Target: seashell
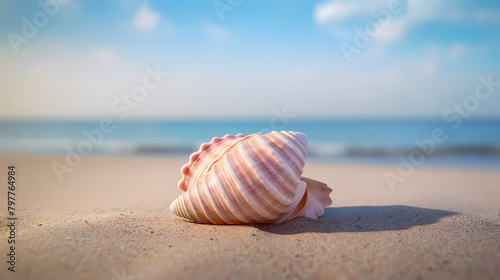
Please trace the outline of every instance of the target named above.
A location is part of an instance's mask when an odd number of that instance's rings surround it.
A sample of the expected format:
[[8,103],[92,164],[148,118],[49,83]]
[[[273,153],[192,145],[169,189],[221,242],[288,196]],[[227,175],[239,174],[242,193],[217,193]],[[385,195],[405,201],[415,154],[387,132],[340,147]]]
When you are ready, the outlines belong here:
[[274,131],[267,134],[257,133],[246,136],[242,134],[234,135],[226,135],[222,138],[216,137],[209,143],[202,144],[199,151],[192,154],[189,162],[181,168],[183,176],[177,185],[183,192],[170,206],[170,211],[176,215],[193,222],[216,224],[281,223],[302,216],[316,219],[324,213],[324,208],[333,203],[329,195],[332,190],[325,184],[318,181],[301,176],[306,157],[308,140],[306,135],[298,132]]

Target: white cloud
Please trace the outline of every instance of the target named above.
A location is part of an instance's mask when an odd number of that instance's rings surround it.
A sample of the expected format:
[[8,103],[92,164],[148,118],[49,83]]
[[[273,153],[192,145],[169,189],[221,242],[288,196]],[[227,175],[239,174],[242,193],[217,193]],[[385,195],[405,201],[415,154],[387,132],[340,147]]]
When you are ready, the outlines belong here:
[[462,43],[457,43],[453,45],[452,45],[449,50],[449,54],[450,58],[455,59],[457,59],[461,57],[465,54],[466,48],[464,44]]
[[[464,1],[443,0],[427,1],[418,0],[414,1],[409,0],[408,2],[402,1],[400,2],[403,8],[403,12],[399,14],[390,14],[390,20],[388,25],[382,27],[380,34],[374,39],[384,42],[392,42],[400,39],[410,31],[414,26],[428,21],[461,22],[490,23],[500,23],[500,11],[496,10],[487,10],[483,8],[473,8]],[[391,0],[377,0],[368,2],[359,0],[330,0],[316,5],[313,11],[314,22],[319,26],[325,26],[331,23],[335,23],[336,28],[343,21],[355,18],[362,19],[357,24],[353,24],[352,28],[358,26],[362,28],[369,22],[375,20],[374,13],[385,11],[391,11],[387,8]]]
[[314,10],[314,17],[315,21],[318,25],[322,25],[326,24],[331,21],[335,20],[339,20],[345,18],[349,12],[347,7],[339,3],[334,2],[330,0],[329,2],[325,2],[317,5]]
[[[331,0],[326,2],[320,3],[314,8],[313,16],[315,21],[318,26],[324,26],[333,22],[337,23],[352,18],[365,18],[359,23],[362,25],[356,24],[353,28],[357,26],[362,29],[371,21],[376,20],[373,14],[378,13],[385,13],[389,15],[389,20],[384,17],[384,20],[388,20],[388,24],[377,22],[382,25],[381,32],[377,35],[375,39],[381,41],[388,42],[397,40],[403,37],[409,27],[422,16],[419,12],[418,5],[424,4],[410,4],[404,16],[390,13],[388,9],[388,4],[391,1],[383,0],[369,1],[369,2],[358,0]],[[425,9],[420,9],[425,12]]]
[[335,21],[342,20],[352,16],[369,14],[369,13],[386,5],[388,1],[380,0],[365,1],[355,0],[348,1],[342,0],[331,0],[326,2],[320,3],[315,7],[313,13],[315,22],[319,25],[324,25],[330,22]]
[[230,34],[228,30],[224,27],[219,25],[209,23],[204,26],[204,30],[207,35],[213,38],[221,40],[224,40],[228,38]]
[[161,16],[158,12],[153,10],[147,5],[143,5],[141,6],[140,6],[135,15],[132,23],[134,28],[138,30],[141,30],[146,31],[154,29],[159,23],[161,18]]
[[408,28],[409,27],[402,23],[397,24],[399,25],[393,24],[383,28],[380,33],[375,39],[376,40],[383,42],[393,42],[398,40],[402,38],[406,33]]

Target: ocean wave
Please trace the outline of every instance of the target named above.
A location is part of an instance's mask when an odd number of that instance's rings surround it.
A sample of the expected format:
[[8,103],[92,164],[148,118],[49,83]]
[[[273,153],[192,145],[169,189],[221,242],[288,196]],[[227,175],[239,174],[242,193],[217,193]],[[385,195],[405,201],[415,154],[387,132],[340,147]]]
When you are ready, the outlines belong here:
[[434,157],[449,156],[472,155],[481,156],[479,155],[500,156],[500,145],[493,144],[475,145],[461,145],[435,147],[430,151],[424,151],[417,147],[361,147],[332,144],[319,144],[317,145],[310,145],[308,155],[312,157],[353,157],[392,158],[400,156],[408,156],[411,154],[419,151],[425,155]]
[[[96,145],[91,145],[91,155],[98,155],[123,156],[146,155],[188,155],[198,149],[201,143],[145,142],[136,143],[138,142],[108,140]],[[394,158],[400,156],[407,156],[417,151],[425,152],[416,147],[371,147],[355,146],[344,143],[310,143],[308,153],[309,158],[347,158],[351,157],[356,158]],[[80,141],[72,139],[34,139],[12,140],[0,139],[0,154],[46,154],[63,155],[72,152],[77,152],[82,149],[89,149],[88,141],[84,146]],[[430,154],[425,156],[439,157],[452,156],[487,156],[500,157],[500,145],[496,144],[479,144],[475,145],[436,146]]]

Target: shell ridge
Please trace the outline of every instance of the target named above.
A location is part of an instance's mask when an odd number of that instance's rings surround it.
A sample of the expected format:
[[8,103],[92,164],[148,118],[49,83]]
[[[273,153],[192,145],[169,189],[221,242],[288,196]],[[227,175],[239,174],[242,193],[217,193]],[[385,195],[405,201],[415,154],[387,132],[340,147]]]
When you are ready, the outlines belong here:
[[284,131],[282,132],[284,133],[276,133],[275,136],[281,140],[284,143],[290,147],[292,153],[296,155],[296,157],[294,157],[290,156],[289,158],[293,160],[294,164],[294,165],[300,174],[299,173],[298,175],[302,174],[305,161],[305,157],[304,152],[299,152],[300,148],[297,147],[296,142],[289,139],[286,135]]
[[[307,185],[305,182],[301,181],[300,181],[297,187],[297,192],[295,197],[294,198],[295,203],[294,204],[293,208],[283,217],[279,220],[278,219],[277,223],[281,223],[286,221],[291,217],[289,216],[294,215],[295,209],[300,203],[302,199],[306,195],[307,189]],[[295,215],[300,214],[298,215],[303,214],[300,212],[299,213],[295,213]]]
[[180,215],[182,217],[188,220],[194,221],[196,219],[195,218],[192,214],[191,215],[192,211],[189,211],[190,206],[188,205],[186,199],[188,198],[184,195],[187,193],[182,193],[180,197],[175,201],[174,201],[176,208],[176,209]]
[[300,149],[302,156],[306,157],[307,153],[308,140],[306,135],[302,133],[298,132],[288,131],[289,132],[283,131],[282,130],[282,134],[289,138],[291,142],[292,142]]
[[198,197],[200,201],[199,202],[201,206],[201,212],[202,210],[204,216],[211,222],[209,223],[215,224],[220,223],[221,219],[217,212],[214,208],[209,198],[210,196],[210,192],[206,191],[207,187],[207,176],[203,176],[198,189],[197,196]]
[[238,209],[234,209],[234,211],[241,211],[247,221],[249,221],[245,223],[252,223],[259,218],[263,218],[259,212],[253,207],[244,207],[250,205],[250,203],[247,198],[244,192],[242,191],[240,186],[244,184],[244,179],[239,176],[236,166],[241,166],[241,162],[239,165],[239,160],[238,156],[234,153],[230,153],[226,155],[226,156],[231,164],[226,165],[227,171],[230,175],[235,184],[231,186],[234,192],[237,196],[238,205]]
[[[271,140],[272,144],[278,148],[283,157],[286,157],[286,162],[292,167],[294,171],[297,176],[302,172],[302,167],[305,162],[300,159],[302,159],[302,155],[293,150],[292,151],[293,145],[289,143],[287,139],[280,133],[276,132],[269,135],[269,140]],[[284,152],[292,149],[291,153]]]
[[[226,148],[230,148],[234,143],[236,141],[240,140],[245,137],[243,134],[231,135],[227,134],[223,137],[214,137],[210,143],[201,144],[199,151],[194,153],[190,156],[190,161],[183,166],[181,170],[183,177],[178,184],[179,189],[186,191],[188,187],[199,179],[200,175],[196,174],[202,174],[210,171],[213,164],[219,160],[226,150]],[[213,157],[206,158],[206,156],[212,154],[216,155]],[[199,172],[190,172],[192,169]]]
[[[265,142],[270,149],[276,151],[279,156],[274,157],[279,159],[280,164],[285,170],[287,174],[293,174],[297,178],[296,181],[298,181],[298,179],[302,173],[302,168],[298,165],[299,163],[295,160],[288,154],[283,151],[282,141],[281,141],[273,135],[270,134],[269,137],[267,137]],[[289,187],[289,188],[297,186],[296,184]],[[292,197],[295,195],[294,193],[290,196]],[[281,147],[280,144],[278,144],[281,143]]]
[[[218,214],[224,222],[228,224],[233,223],[240,221],[234,214],[231,210],[230,206],[225,198],[224,188],[220,187],[217,183],[222,181],[217,177],[218,173],[213,171],[218,169],[216,165],[214,168],[207,176],[207,187],[211,186],[212,190],[211,195],[208,197],[213,201],[214,207]],[[208,181],[208,177],[212,178]],[[221,163],[217,163],[218,166]],[[212,179],[214,179],[212,183]]]
[[240,203],[238,199],[242,200],[241,199],[239,194],[239,190],[235,189],[234,184],[238,183],[232,177],[233,175],[227,166],[230,166],[230,159],[228,158],[228,154],[225,154],[218,169],[220,176],[221,181],[218,183],[219,189],[225,193],[224,198],[230,208],[230,210],[238,219],[242,223],[249,223],[249,219],[250,215],[244,211],[240,211],[241,207]]
[[205,216],[202,210],[202,208],[199,199],[192,199],[197,197],[198,195],[197,188],[191,188],[187,191],[191,194],[187,197],[186,203],[187,201],[189,206],[192,212],[192,214],[197,218],[193,221],[196,221],[200,223],[207,223],[207,221],[209,221]]
[[287,206],[283,207],[279,196],[275,196],[268,186],[262,181],[262,177],[259,175],[266,175],[264,174],[259,174],[260,168],[255,166],[260,166],[261,161],[255,158],[255,153],[251,151],[251,145],[245,146],[242,142],[238,150],[243,156],[241,158],[243,168],[245,173],[249,174],[249,176],[244,176],[245,181],[244,184],[239,184],[240,189],[245,196],[250,205],[262,216],[270,220],[276,219],[276,215],[280,213],[275,210],[281,209],[281,212],[286,210]]
[[290,194],[290,189],[285,185],[288,185],[287,174],[291,174],[288,172],[279,172],[278,166],[283,166],[283,164],[277,157],[279,156],[277,151],[266,145],[269,142],[264,138],[259,138],[255,137],[255,142],[261,149],[269,154],[272,159],[268,159],[267,162],[271,162],[265,166],[260,165],[252,166],[252,168],[267,168],[269,171],[268,175],[273,176],[273,180],[267,180],[267,177],[261,179],[265,179],[271,186],[268,188],[272,194],[280,196],[286,199],[290,204],[294,196]]

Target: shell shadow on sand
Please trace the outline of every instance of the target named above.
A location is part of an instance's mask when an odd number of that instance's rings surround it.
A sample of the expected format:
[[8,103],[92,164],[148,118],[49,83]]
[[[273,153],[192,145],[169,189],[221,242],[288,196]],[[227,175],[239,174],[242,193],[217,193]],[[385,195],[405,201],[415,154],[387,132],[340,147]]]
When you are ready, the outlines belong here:
[[325,212],[323,216],[319,217],[317,220],[303,217],[292,220],[282,224],[256,225],[252,226],[266,232],[278,234],[294,234],[308,232],[364,232],[377,231],[402,230],[417,226],[427,225],[437,223],[441,218],[458,214],[460,213],[450,211],[399,205],[392,205],[388,206],[361,206],[339,207],[331,207],[325,208]]

